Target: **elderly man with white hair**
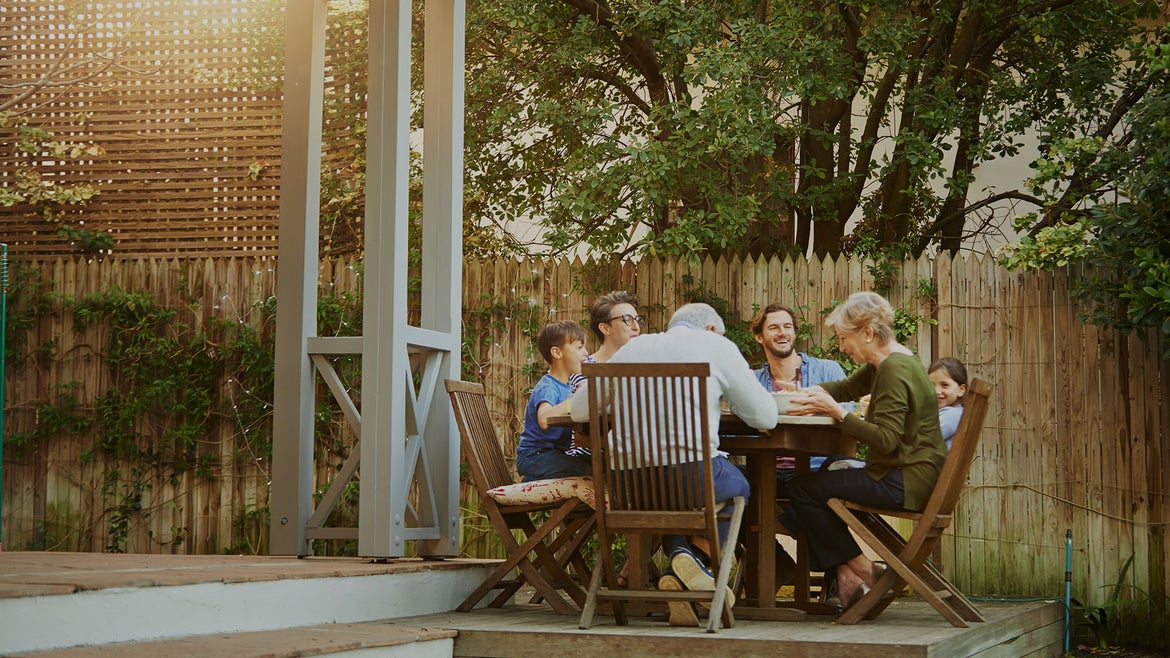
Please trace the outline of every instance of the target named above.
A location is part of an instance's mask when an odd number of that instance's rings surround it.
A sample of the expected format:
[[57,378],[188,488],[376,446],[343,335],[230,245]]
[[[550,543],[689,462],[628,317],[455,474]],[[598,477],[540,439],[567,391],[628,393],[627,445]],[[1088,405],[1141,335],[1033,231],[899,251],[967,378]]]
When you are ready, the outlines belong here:
[[[775,403],[769,392],[763,389],[737,346],[724,336],[724,321],[710,305],[690,302],[675,311],[665,332],[635,336],[610,359],[610,363],[642,363],[707,362],[710,367],[707,404],[710,422],[708,435],[712,450],[715,496],[718,501],[740,496],[749,497],[750,489],[746,476],[719,451],[718,425],[722,397],[733,412],[749,425],[762,429],[772,429],[778,421]],[[714,578],[686,536],[670,535],[663,538],[663,552],[670,557],[671,573],[664,574],[658,583],[661,589],[676,589],[680,582],[693,590],[714,589]],[[581,422],[589,420],[588,385],[575,394],[571,407],[574,420]],[[720,524],[720,542],[726,541],[727,525]]]

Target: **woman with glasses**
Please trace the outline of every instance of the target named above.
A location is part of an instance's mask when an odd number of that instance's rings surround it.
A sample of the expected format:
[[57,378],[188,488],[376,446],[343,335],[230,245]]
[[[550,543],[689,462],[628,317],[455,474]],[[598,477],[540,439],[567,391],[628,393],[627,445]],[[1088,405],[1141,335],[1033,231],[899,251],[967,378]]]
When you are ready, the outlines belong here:
[[627,291],[614,291],[597,298],[590,307],[590,328],[600,341],[600,348],[590,355],[589,362],[605,363],[632,338],[641,333],[643,318],[638,313],[636,297]]
[[[613,291],[597,298],[590,307],[590,328],[600,342],[600,347],[585,359],[585,363],[607,363],[616,352],[633,338],[641,333],[644,318],[638,314],[636,297],[627,291]],[[570,386],[574,393],[585,379],[577,373],[570,380]],[[582,449],[584,454],[589,453]]]
[[[590,328],[600,342],[600,347],[584,361],[602,363],[609,361],[614,354],[634,337],[640,335],[644,318],[638,314],[637,298],[627,291],[613,291],[597,298],[590,307]],[[627,587],[628,565],[624,564],[618,577],[618,587]],[[573,445],[567,454],[584,456],[590,454],[588,449]],[[569,380],[570,387],[575,392],[585,379],[579,374]]]
[[[642,333],[642,324],[647,318],[638,315],[638,298],[621,289],[599,296],[589,307],[589,323],[594,335],[601,344],[597,351],[585,358],[585,363],[605,363],[635,336]],[[569,386],[575,393],[585,379],[578,372],[569,378]],[[585,448],[574,448],[584,454],[590,454]]]

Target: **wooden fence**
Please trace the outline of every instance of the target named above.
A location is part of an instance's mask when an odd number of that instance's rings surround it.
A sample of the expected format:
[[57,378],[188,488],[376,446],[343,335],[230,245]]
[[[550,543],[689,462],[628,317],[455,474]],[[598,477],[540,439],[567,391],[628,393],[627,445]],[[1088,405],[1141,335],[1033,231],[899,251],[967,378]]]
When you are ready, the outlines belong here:
[[[1166,619],[1168,488],[1170,477],[1170,406],[1166,405],[1170,369],[1153,332],[1128,337],[1079,322],[1080,305],[1070,295],[1070,271],[1049,275],[1010,273],[987,258],[942,258],[906,262],[889,296],[894,305],[924,318],[913,344],[924,360],[953,355],[997,387],[953,533],[943,548],[942,562],[964,590],[976,595],[1064,596],[1065,530],[1072,530],[1073,596],[1100,605],[1130,556],[1134,556],[1126,580],[1161,607],[1153,612]],[[514,260],[465,263],[463,364],[465,376],[485,382],[507,454],[513,455],[527,392],[544,368],[532,347],[536,331],[549,320],[584,320],[588,303],[600,292],[622,287],[637,294],[650,331],[661,330],[673,307],[696,297],[725,306],[727,321],[737,328],[770,300],[789,303],[810,323],[806,348],[824,340],[821,313],[850,292],[871,287],[873,280],[863,262],[748,259],[702,262],[648,260],[621,263]],[[269,464],[251,451],[241,429],[225,420],[199,446],[212,457],[206,470],[156,475],[142,493],[141,512],[127,517],[126,550],[214,553],[265,548]],[[102,489],[106,473],[132,465],[104,463],[92,436],[62,432],[20,452],[6,448],[4,458],[3,541],[8,548],[103,550],[126,496]],[[258,304],[274,295],[273,259],[83,261],[62,259],[20,263],[41,271],[61,296],[77,297],[113,288],[150,291],[196,326],[219,320],[250,325],[268,321]],[[99,357],[113,328],[98,325],[77,333],[68,310],[57,303],[17,340],[25,346],[6,383],[5,433],[28,432],[46,417],[36,401],[54,400],[67,383],[83,411],[111,380]],[[325,425],[318,446],[318,479],[326,483],[353,440],[338,423]],[[361,285],[353,263],[332,260],[321,267],[321,291],[356,291]],[[224,402],[272,394],[250,390],[252,371],[228,367],[217,395]],[[472,519],[464,543],[478,546],[485,537]],[[263,418],[251,431],[270,432]],[[1155,640],[1166,645],[1166,629]]]

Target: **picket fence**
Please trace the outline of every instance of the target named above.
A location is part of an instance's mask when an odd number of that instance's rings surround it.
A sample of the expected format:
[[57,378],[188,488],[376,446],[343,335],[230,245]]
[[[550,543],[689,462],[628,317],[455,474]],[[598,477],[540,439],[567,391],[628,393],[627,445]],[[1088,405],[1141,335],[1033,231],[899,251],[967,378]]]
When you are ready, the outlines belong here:
[[[953,529],[940,556],[944,566],[966,592],[979,596],[1063,597],[1067,531],[1072,533],[1073,593],[1081,601],[1102,606],[1131,557],[1123,596],[1153,605],[1153,619],[1166,619],[1170,466],[1170,368],[1154,331],[1126,336],[1079,321],[1084,309],[1069,290],[1077,273],[1029,274],[1005,271],[990,257],[951,258],[945,255],[904,262],[887,295],[895,307],[922,318],[911,344],[924,361],[951,355],[996,386],[982,438]],[[624,288],[637,295],[650,331],[661,330],[674,307],[696,298],[717,304],[734,331],[766,303],[780,300],[795,308],[806,324],[805,349],[825,345],[823,312],[852,292],[875,286],[868,264],[842,259],[743,258],[702,261],[647,259],[636,262],[541,260],[468,261],[464,266],[463,374],[485,384],[506,454],[513,457],[527,392],[544,368],[533,346],[537,330],[551,320],[585,320],[590,301],[601,292]],[[4,450],[2,539],[7,548],[101,551],[109,544],[112,520],[126,523],[124,551],[212,553],[266,550],[269,469],[239,428],[224,420],[215,435],[201,438],[201,450],[211,453],[209,470],[154,474],[132,514],[125,513],[126,492],[103,490],[107,472],[135,465],[105,463],[94,436],[62,432],[21,450]],[[259,303],[276,294],[274,258],[162,259],[53,259],[20,261],[13,266],[37,271],[62,298],[78,298],[113,289],[148,292],[194,326],[218,319],[258,326],[272,319]],[[69,310],[56,300],[17,341],[26,349],[7,365],[4,435],[29,431],[43,420],[38,402],[56,400],[65,385],[84,411],[112,378],[99,356],[115,327],[93,326],[78,331]],[[324,422],[318,446],[317,477],[324,486],[354,439],[341,422]],[[360,263],[335,259],[321,265],[322,294],[360,293]],[[488,555],[498,549],[465,485],[464,543],[467,554]],[[272,396],[269,391],[251,391],[248,371],[227,369],[218,396],[227,405],[243,396]],[[1152,643],[1166,647],[1169,630],[1152,626]],[[266,421],[250,431],[271,432]]]

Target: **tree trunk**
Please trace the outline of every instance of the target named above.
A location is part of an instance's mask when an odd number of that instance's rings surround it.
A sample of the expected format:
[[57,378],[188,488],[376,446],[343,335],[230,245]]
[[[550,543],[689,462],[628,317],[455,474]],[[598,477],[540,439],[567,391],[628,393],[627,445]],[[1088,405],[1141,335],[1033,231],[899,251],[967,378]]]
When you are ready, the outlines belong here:
[[[843,116],[849,110],[849,104],[841,100],[832,99],[814,103],[805,103],[803,107],[804,121],[810,130],[801,137],[799,158],[801,169],[797,193],[822,200],[805,208],[803,213],[798,213],[799,221],[807,225],[798,227],[798,247],[804,254],[811,248],[816,255],[821,256],[838,251],[844,231],[844,224],[839,215],[839,192],[832,190],[836,182],[837,155],[835,144],[810,133],[815,132],[822,134],[835,132]],[[817,188],[822,188],[823,193],[817,194]]]

